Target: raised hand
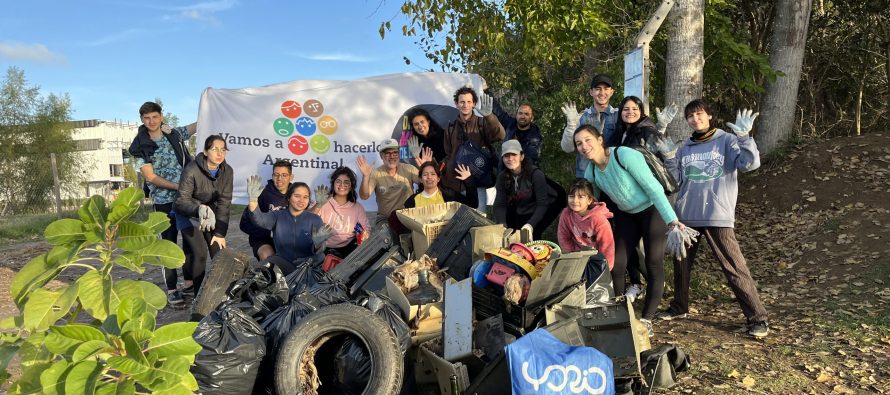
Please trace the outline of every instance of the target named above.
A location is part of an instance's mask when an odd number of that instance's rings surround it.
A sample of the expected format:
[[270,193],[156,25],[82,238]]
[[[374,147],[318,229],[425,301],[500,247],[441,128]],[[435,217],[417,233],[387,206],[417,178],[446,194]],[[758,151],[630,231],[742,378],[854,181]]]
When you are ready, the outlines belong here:
[[657,131],[663,135],[665,133],[668,126],[672,121],[678,112],[678,108],[674,102],[662,111],[660,108],[656,108],[657,127]]
[[318,185],[315,190],[316,206],[319,207],[327,202],[330,197],[331,192],[328,186],[324,185]]
[[370,177],[373,168],[367,161],[363,155],[359,155],[356,159],[356,163],[360,171],[364,177]]
[[654,143],[647,147],[650,151],[660,153],[664,159],[671,159],[675,157],[680,145],[672,142],[668,136],[663,135],[653,139]]
[[423,144],[419,142],[417,136],[412,136],[408,141],[408,145],[409,151],[414,158],[418,157],[421,153],[422,147],[423,149]]
[[324,246],[324,244],[330,237],[333,232],[333,228],[326,224],[320,227],[313,231],[311,236],[314,247],[317,249]]
[[420,155],[421,156],[415,156],[415,160],[417,163],[418,168],[420,166],[424,163],[434,160],[433,155],[432,149],[428,147],[424,147]]
[[566,118],[566,123],[569,125],[577,125],[578,120],[580,116],[578,112],[574,103],[572,102],[566,102],[562,107],[562,111]]
[[456,174],[457,174],[456,178],[462,181],[466,180],[472,176],[472,174],[468,166],[467,166],[463,164],[459,164],[455,170]]
[[753,113],[753,110],[747,109],[742,109],[737,111],[737,117],[735,123],[727,122],[727,126],[739,137],[747,137],[753,127],[753,124],[759,113]]
[[256,203],[258,199],[264,188],[261,178],[257,174],[252,176],[248,177],[247,186],[247,190],[249,202]]
[[479,95],[478,109],[481,114],[485,116],[492,114],[493,108],[493,99],[489,94],[483,93]]

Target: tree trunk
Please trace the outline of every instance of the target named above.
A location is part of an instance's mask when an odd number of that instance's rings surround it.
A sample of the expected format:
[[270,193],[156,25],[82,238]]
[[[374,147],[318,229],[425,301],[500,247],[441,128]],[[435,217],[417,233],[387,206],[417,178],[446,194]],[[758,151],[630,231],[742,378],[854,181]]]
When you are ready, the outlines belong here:
[[776,4],[776,17],[770,47],[769,62],[772,69],[785,73],[774,81],[767,81],[762,101],[761,118],[755,139],[761,153],[767,154],[778,146],[780,142],[792,135],[802,65],[804,57],[808,25],[813,0],[778,0]]
[[670,28],[668,35],[666,70],[666,88],[664,106],[674,103],[681,109],[668,128],[668,135],[675,140],[689,135],[689,129],[683,115],[683,109],[686,104],[695,99],[701,98],[703,87],[703,76],[704,58],[703,54],[704,22],[704,9],[706,5],[704,0],[677,0],[668,17]]

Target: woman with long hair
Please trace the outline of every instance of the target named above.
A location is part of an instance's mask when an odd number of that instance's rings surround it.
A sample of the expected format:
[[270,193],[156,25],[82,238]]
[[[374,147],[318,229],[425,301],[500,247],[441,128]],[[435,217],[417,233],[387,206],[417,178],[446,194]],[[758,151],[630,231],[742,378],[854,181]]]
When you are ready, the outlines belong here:
[[359,238],[365,239],[369,234],[370,228],[366,213],[362,205],[357,204],[356,181],[356,174],[349,168],[344,166],[336,169],[330,176],[330,190],[333,196],[327,197],[325,188],[316,188],[316,195],[317,204],[313,211],[321,217],[322,221],[334,230],[326,245],[326,254],[331,254],[343,258],[357,248]]
[[186,280],[183,292],[196,295],[202,284],[208,259],[212,259],[220,249],[225,248],[233,186],[233,169],[225,161],[228,146],[221,135],[211,135],[205,140],[203,152],[199,153],[183,170],[180,180],[177,199],[174,204],[174,210],[179,217],[189,219],[178,223],[183,236],[183,243],[187,244],[183,275]]
[[601,132],[592,126],[584,124],[573,133],[577,151],[592,162],[584,176],[595,185],[595,196],[604,191],[618,208],[615,213],[615,260],[612,271],[613,283],[616,294],[623,294],[625,289],[625,274],[629,256],[642,238],[645,252],[645,262],[649,275],[644,306],[641,319],[649,329],[650,337],[653,333],[651,321],[655,316],[664,291],[664,274],[663,261],[668,225],[683,227],[664,193],[663,187],[655,178],[641,153],[631,148],[621,147],[606,148]]

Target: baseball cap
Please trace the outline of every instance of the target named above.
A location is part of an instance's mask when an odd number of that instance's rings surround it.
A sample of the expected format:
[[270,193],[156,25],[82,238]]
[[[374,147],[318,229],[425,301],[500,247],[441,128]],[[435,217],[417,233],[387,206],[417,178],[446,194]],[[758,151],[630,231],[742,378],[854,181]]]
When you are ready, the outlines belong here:
[[600,84],[604,84],[610,87],[614,87],[611,79],[607,76],[603,74],[599,74],[594,76],[591,82],[590,87],[592,89],[596,87],[596,86]]
[[390,138],[391,139],[387,139],[380,142],[379,151],[377,152],[384,152],[385,150],[392,149],[399,149],[399,144],[397,140]]
[[518,154],[522,153],[522,149],[521,145],[519,141],[515,139],[511,139],[504,142],[501,146],[501,157],[509,153]]

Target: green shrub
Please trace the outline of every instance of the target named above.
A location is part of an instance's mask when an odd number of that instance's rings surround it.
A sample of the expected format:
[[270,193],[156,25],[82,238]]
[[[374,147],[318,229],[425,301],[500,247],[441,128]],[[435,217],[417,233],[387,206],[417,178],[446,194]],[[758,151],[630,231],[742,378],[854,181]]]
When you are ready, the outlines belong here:
[[[6,369],[13,355],[18,354],[23,374],[8,388],[10,393],[84,394],[191,393],[199,388],[189,369],[201,347],[191,337],[198,323],[190,322],[175,323],[156,328],[157,312],[166,306],[166,293],[151,282],[130,280],[114,280],[111,274],[113,267],[123,267],[138,273],[144,272],[143,264],[154,264],[169,268],[181,267],[185,256],[177,245],[156,236],[170,225],[165,213],[151,213],[146,221],[138,223],[132,221],[143,195],[141,190],[132,187],[122,191],[109,208],[102,197],[93,196],[78,210],[78,219],[61,219],[50,224],[44,231],[45,239],[54,246],[52,250],[31,260],[14,278],[10,292],[20,314],[0,321],[0,374],[5,381],[10,377]],[[71,283],[51,289],[46,285],[64,271],[75,267],[87,269],[86,273]]]

